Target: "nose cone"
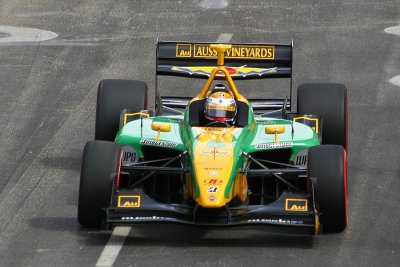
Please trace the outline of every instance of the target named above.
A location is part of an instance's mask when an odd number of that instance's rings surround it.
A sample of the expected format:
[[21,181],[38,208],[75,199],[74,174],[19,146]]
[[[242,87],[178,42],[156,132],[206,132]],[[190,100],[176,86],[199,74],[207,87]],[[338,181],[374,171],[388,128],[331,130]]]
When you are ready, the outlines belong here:
[[[198,198],[195,198],[196,201],[200,206],[210,208],[216,208],[225,206],[230,200],[230,193],[228,197],[225,194],[226,188],[230,186],[229,182],[231,174],[231,164],[225,165],[227,164],[220,164],[224,162],[229,162],[229,157],[225,154],[217,156],[217,162],[212,161],[212,164],[204,162],[203,164],[198,164],[195,170],[198,186],[199,184],[199,194]],[[204,159],[211,160],[209,159],[214,157],[205,157]],[[227,192],[230,192],[229,188]]]
[[[217,208],[225,206],[231,199],[230,190],[226,188],[231,186],[230,181],[234,159],[233,135],[228,131],[231,129],[221,128],[205,128],[203,132],[199,134],[194,149],[194,170],[199,191],[195,198],[194,198],[199,205],[206,208]],[[225,192],[229,192],[226,196]]]
[[196,200],[199,205],[205,208],[218,208],[223,207],[231,200],[226,198],[225,198],[223,194],[200,194],[200,197]]

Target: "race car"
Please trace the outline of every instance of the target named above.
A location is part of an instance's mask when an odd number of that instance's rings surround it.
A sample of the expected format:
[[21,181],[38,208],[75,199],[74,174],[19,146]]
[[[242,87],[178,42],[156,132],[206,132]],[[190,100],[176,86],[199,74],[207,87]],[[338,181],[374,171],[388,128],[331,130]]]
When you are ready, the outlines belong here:
[[[299,85],[297,93],[297,112],[292,112],[292,66],[293,44],[254,44],[170,42],[157,41],[156,60],[155,110],[148,109],[148,91],[146,83],[141,81],[109,79],[100,81],[98,89],[95,124],[95,140],[87,142],[84,148],[80,178],[78,209],[78,222],[85,227],[109,227],[149,222],[162,222],[204,226],[220,226],[263,225],[298,227],[317,235],[320,231],[341,232],[346,228],[348,220],[347,185],[347,91],[344,85],[333,83],[312,83]],[[289,98],[246,98],[247,91],[238,87],[236,79],[249,82],[264,78],[265,84],[273,78],[285,78],[290,80]],[[158,81],[158,76],[183,77],[205,81],[195,96],[161,96]],[[180,88],[165,88],[171,92],[176,92]]]

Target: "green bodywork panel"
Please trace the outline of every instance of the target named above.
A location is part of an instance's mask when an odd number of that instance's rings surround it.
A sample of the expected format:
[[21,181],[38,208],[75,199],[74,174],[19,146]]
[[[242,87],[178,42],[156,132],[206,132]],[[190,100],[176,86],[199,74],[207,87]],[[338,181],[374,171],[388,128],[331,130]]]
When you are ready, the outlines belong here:
[[[249,112],[248,125],[242,128],[238,128],[234,131],[232,143],[234,150],[234,161],[229,182],[225,189],[225,198],[233,193],[234,184],[239,171],[245,164],[246,159],[241,152],[251,153],[269,150],[285,149],[289,148],[292,150],[290,161],[293,161],[297,153],[301,150],[320,144],[317,134],[312,128],[304,124],[289,120],[270,118],[254,115],[251,106]],[[194,170],[193,152],[197,144],[197,134],[196,127],[189,126],[188,119],[189,110],[187,109],[181,116],[163,116],[138,119],[130,122],[121,128],[116,137],[115,142],[121,145],[129,145],[136,149],[139,158],[143,158],[142,146],[153,146],[170,149],[183,152],[187,150],[191,167],[191,174],[194,190],[196,197],[200,194]],[[265,134],[265,127],[268,125],[284,125],[285,131],[278,135],[279,143],[275,145],[275,134]],[[171,132],[160,132],[160,139],[156,140],[158,132],[153,130],[151,126],[153,122],[157,122],[171,124]]]

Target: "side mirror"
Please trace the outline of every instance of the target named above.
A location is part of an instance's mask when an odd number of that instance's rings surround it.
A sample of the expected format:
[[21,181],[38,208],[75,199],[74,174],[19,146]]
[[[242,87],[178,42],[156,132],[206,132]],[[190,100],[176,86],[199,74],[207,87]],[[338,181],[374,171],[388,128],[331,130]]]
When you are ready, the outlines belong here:
[[171,130],[171,124],[156,122],[152,122],[151,126],[153,131],[157,131],[158,133],[156,138],[154,139],[159,140],[160,138],[160,132],[170,132]]
[[275,136],[275,143],[277,143],[279,142],[278,138],[278,134],[284,133],[285,131],[285,126],[283,125],[267,125],[265,128],[265,133],[268,134],[274,134]]

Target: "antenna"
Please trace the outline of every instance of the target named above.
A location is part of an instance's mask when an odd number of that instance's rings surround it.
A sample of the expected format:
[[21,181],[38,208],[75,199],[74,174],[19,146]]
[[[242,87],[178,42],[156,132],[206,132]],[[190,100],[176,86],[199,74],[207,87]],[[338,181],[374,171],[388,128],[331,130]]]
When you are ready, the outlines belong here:
[[294,42],[292,37],[291,39],[291,43],[290,64],[291,64],[290,69],[290,100],[290,112],[292,112],[292,104],[293,106],[292,97],[292,93],[293,87],[292,89],[293,84],[292,79],[293,81],[293,50]]
[[[155,107],[156,115],[161,115],[162,111],[162,101],[158,91],[158,84],[157,67],[156,68],[155,77]],[[158,58],[159,48],[160,36],[158,35],[156,39],[156,67],[157,65],[158,67]]]

